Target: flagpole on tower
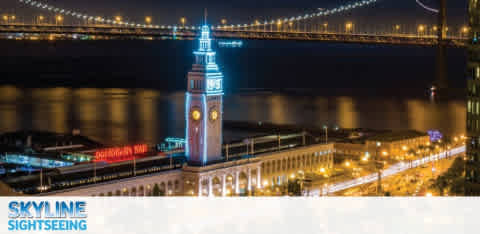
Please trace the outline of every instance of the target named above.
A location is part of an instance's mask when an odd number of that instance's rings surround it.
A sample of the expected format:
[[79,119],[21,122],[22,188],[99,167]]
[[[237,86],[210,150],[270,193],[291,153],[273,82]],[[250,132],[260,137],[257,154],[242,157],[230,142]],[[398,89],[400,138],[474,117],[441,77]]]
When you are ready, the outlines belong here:
[[207,18],[208,14],[207,9],[206,7],[204,10],[204,25],[207,25]]

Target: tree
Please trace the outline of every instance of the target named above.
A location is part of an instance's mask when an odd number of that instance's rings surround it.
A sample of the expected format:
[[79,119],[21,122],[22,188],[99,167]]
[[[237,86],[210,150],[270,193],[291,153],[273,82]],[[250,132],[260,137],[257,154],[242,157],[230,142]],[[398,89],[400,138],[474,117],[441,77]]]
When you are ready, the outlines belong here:
[[439,192],[442,196],[446,190],[450,195],[463,195],[464,193],[465,182],[464,175],[464,167],[465,161],[461,157],[457,157],[448,170],[437,178],[432,185],[431,188],[435,189]]
[[288,183],[288,195],[291,196],[300,196],[302,195],[301,182],[299,179],[295,179],[293,180],[289,180]]
[[152,195],[155,196],[161,196],[161,192],[159,187],[158,184],[155,184],[153,188],[153,190]]

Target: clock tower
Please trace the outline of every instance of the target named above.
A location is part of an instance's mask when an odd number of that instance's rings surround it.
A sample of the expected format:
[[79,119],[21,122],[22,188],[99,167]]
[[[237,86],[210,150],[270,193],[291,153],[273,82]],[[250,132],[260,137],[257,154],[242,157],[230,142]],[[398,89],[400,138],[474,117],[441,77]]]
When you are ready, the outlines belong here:
[[199,40],[199,49],[194,52],[195,60],[192,69],[188,74],[188,90],[186,94],[186,106],[185,110],[186,114],[186,143],[185,152],[189,163],[197,165],[205,165],[210,162],[222,159],[222,124],[223,102],[223,75],[219,70],[218,66],[215,61],[216,53],[212,50],[209,25],[203,25],[201,32],[201,36]]

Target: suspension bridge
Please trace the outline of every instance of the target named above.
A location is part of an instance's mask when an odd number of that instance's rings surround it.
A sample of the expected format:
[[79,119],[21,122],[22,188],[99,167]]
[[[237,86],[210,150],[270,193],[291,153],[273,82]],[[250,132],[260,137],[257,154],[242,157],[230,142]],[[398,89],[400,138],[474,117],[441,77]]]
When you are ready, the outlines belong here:
[[[324,19],[334,15],[379,4],[380,0],[358,0],[348,4],[328,9],[319,9],[315,12],[291,17],[281,17],[273,20],[257,21],[251,23],[235,24],[227,24],[225,19],[217,25],[211,25],[212,32],[215,38],[222,39],[230,38],[235,39],[288,40],[311,41],[319,41],[345,43],[390,44],[431,46],[438,45],[441,41],[444,46],[451,47],[462,47],[466,45],[469,28],[465,26],[460,27],[456,30],[451,30],[439,20],[439,24],[434,26],[420,25],[409,27],[403,25],[393,24],[380,30],[374,28],[362,29],[361,25],[356,25],[352,22],[347,22],[343,25],[332,26],[325,22],[320,22],[314,19]],[[119,16],[111,18],[91,15],[75,9],[66,9],[48,4],[44,1],[28,0],[16,0],[20,4],[53,15],[49,20],[41,14],[32,18],[32,23],[18,22],[14,15],[3,15],[0,25],[0,33],[6,34],[11,33],[18,33],[30,35],[65,35],[69,37],[76,37],[80,35],[88,35],[100,39],[107,39],[130,38],[135,39],[148,38],[152,39],[168,37],[189,38],[197,37],[199,26],[185,25],[185,19],[181,18],[182,25],[158,25],[152,23],[152,17],[146,17],[143,23],[124,20]],[[433,13],[441,15],[442,11],[427,6],[419,0],[415,0],[420,6]],[[74,23],[65,24],[67,16]]]

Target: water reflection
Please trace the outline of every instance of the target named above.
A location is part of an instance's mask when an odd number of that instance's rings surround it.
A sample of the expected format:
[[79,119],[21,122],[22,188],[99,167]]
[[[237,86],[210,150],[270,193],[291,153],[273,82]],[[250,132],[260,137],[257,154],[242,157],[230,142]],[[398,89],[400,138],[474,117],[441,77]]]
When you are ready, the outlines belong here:
[[[78,89],[58,88],[26,89],[9,86],[0,86],[0,132],[12,131],[26,129],[46,130],[60,132],[68,132],[78,128],[81,133],[107,144],[123,144],[137,142],[158,143],[168,136],[184,137],[184,92],[168,93],[143,89]],[[427,97],[423,99],[397,98],[381,99],[361,97],[318,97],[263,93],[251,93],[247,95],[225,95],[224,116],[226,120],[259,121],[283,124],[296,124],[321,126],[326,123],[346,128],[416,129],[422,131],[438,129],[446,134],[457,134],[465,132],[465,103],[462,99],[438,102],[430,102]]]

